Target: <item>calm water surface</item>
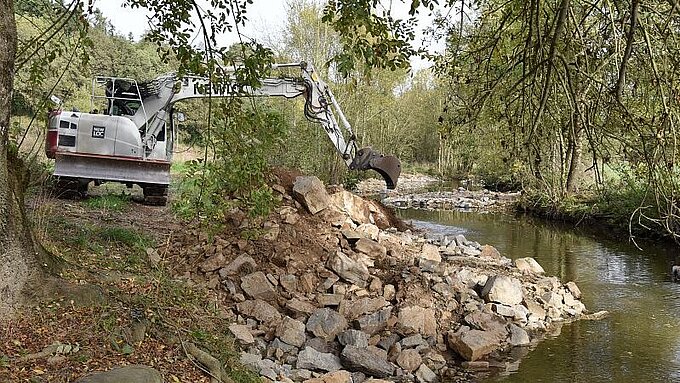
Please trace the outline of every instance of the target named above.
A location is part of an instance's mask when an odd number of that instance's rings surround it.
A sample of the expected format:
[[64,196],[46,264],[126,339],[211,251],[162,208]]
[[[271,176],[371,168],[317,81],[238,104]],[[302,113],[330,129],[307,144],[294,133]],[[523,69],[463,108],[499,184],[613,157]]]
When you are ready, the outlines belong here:
[[583,294],[582,300],[591,312],[606,310],[612,314],[603,321],[581,321],[563,326],[560,334],[543,341],[522,360],[498,376],[485,379],[491,382],[680,382],[680,284],[671,283],[669,269],[678,250],[646,242],[640,251],[623,237],[620,241],[604,239],[528,218],[459,212],[434,212],[407,210],[400,213],[402,218],[413,221],[414,225],[436,234],[464,234],[468,239],[495,246],[501,253],[510,258],[533,257],[542,265],[548,275],[558,276],[563,282],[576,281]]

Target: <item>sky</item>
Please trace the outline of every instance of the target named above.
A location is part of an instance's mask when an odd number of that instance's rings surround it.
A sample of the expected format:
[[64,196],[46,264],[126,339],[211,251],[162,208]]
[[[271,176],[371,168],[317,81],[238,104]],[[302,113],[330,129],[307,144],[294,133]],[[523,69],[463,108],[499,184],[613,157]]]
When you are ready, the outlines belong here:
[[[278,35],[283,30],[286,19],[286,0],[254,0],[248,9],[248,17],[249,21],[241,31],[244,36],[262,40],[263,36],[267,34]],[[95,7],[99,8],[117,30],[124,35],[132,34],[136,40],[148,29],[147,13],[143,10],[126,8],[122,7],[123,0],[94,0]],[[223,46],[228,46],[236,42],[238,38],[235,33],[220,36],[218,43]],[[394,1],[392,6],[399,16],[405,16],[408,8],[405,4],[399,1]],[[422,69],[432,65],[420,59],[411,59],[414,69]],[[421,16],[420,24],[425,26],[428,22],[425,16]],[[439,51],[443,50],[443,43],[431,49]]]

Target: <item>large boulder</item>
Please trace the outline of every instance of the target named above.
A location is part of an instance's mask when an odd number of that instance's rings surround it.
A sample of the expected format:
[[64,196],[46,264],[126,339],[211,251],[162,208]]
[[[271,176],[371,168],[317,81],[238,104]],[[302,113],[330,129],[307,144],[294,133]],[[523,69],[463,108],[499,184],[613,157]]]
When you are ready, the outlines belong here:
[[339,357],[330,353],[322,353],[310,347],[307,347],[297,355],[296,369],[304,369],[329,372],[337,371],[342,369],[342,365]]
[[276,301],[277,297],[277,292],[263,272],[259,271],[245,276],[241,278],[241,287],[248,296],[254,299],[259,299],[267,301]]
[[420,366],[422,362],[422,358],[417,350],[413,349],[408,349],[401,352],[398,356],[396,360],[397,364],[403,369],[407,371],[412,372],[416,370]]
[[248,300],[237,304],[237,311],[243,315],[254,318],[263,323],[268,324],[277,321],[281,319],[281,315],[276,308],[264,301],[260,300]]
[[386,360],[376,354],[365,348],[360,348],[349,345],[342,350],[341,357],[345,365],[356,371],[362,372],[368,375],[380,378],[388,377],[393,375],[396,367]]
[[343,346],[350,345],[355,346],[360,348],[364,348],[368,347],[368,342],[369,338],[368,334],[358,330],[350,329],[345,331],[338,335],[338,340]]
[[383,309],[375,313],[363,316],[358,319],[354,321],[355,327],[358,327],[358,329],[371,335],[375,334],[381,331],[385,328],[390,317],[392,312],[392,306]]
[[344,190],[330,195],[330,202],[334,209],[348,216],[358,225],[369,223],[371,223],[371,212],[368,203],[360,197],[350,192]]
[[372,298],[367,297],[351,302],[347,302],[344,306],[344,310],[341,311],[342,313],[347,319],[352,320],[366,314],[372,314],[386,306],[389,303],[382,297]]
[[298,347],[302,347],[304,344],[306,339],[305,332],[305,324],[297,320],[293,319],[289,317],[284,317],[284,318],[280,325],[277,327],[276,334],[282,341],[288,344]]
[[308,331],[312,332],[315,336],[323,338],[330,341],[334,339],[336,335],[340,333],[346,329],[348,324],[346,319],[341,315],[335,311],[327,308],[323,308],[315,311],[308,319],[306,327]]
[[477,360],[499,348],[501,341],[497,333],[491,331],[477,330],[475,329],[471,330],[465,326],[455,333],[449,334],[448,341],[450,347],[466,360],[471,361]]
[[365,264],[361,262],[352,259],[340,251],[339,250],[328,259],[328,266],[340,277],[349,282],[361,287],[365,287],[370,276],[369,271]]
[[239,342],[246,344],[251,344],[255,342],[254,338],[249,328],[245,325],[236,324],[232,324],[228,327],[230,331]]
[[523,299],[522,287],[520,281],[511,277],[503,275],[496,275],[489,278],[486,282],[482,291],[482,297],[489,302],[494,302],[504,304],[510,306],[520,304]]
[[330,203],[330,198],[322,182],[316,176],[298,176],[295,181],[293,187],[293,195],[311,214],[315,214],[327,208]]
[[543,274],[545,273],[544,269],[540,265],[534,258],[530,257],[524,258],[519,258],[514,261],[515,265],[520,271],[524,273]]
[[431,336],[436,335],[437,326],[436,322],[435,313],[433,309],[415,306],[411,307],[404,307],[399,311],[398,320],[399,324],[408,331],[419,333],[426,336]]
[[363,253],[371,257],[378,258],[385,257],[387,252],[385,247],[375,241],[371,239],[365,238],[361,238],[356,242],[355,246],[355,250],[358,252]]
[[418,258],[428,260],[437,263],[441,262],[442,259],[437,246],[431,244],[423,244],[420,254],[419,253]]
[[226,266],[220,269],[219,273],[222,278],[225,278],[230,275],[234,275],[239,273],[243,270],[253,270],[257,267],[257,263],[250,255],[246,254],[241,254]]
[[158,371],[150,367],[141,365],[127,365],[129,366],[119,367],[103,372],[96,372],[77,380],[76,383],[151,383],[163,383],[163,379]]

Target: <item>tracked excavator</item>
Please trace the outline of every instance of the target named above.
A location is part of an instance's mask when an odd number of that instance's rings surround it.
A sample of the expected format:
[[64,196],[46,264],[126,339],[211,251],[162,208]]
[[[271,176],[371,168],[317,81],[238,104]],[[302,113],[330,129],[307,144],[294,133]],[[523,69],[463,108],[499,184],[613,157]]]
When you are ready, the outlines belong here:
[[305,102],[304,113],[309,120],[320,124],[338,153],[351,170],[374,170],[382,176],[388,189],[395,189],[400,172],[400,162],[395,156],[385,156],[370,148],[358,148],[355,135],[331,90],[323,80],[319,79],[312,65],[304,62],[272,65],[272,73],[288,68],[299,69],[299,75],[291,77],[269,77],[260,80],[261,85],[257,88],[242,85],[231,79],[218,89],[204,78],[192,75],[179,77],[176,73],[166,74],[148,82],[139,83],[129,78],[98,77],[93,80],[92,107],[90,113],[58,110],[50,111],[45,149],[47,157],[55,160],[54,174],[59,190],[84,197],[89,183],[120,182],[130,187],[135,183],[143,189],[145,204],[166,205],[170,175],[170,169],[179,113],[175,113],[174,107],[177,102],[188,99],[214,97],[282,97],[290,99],[302,96]]

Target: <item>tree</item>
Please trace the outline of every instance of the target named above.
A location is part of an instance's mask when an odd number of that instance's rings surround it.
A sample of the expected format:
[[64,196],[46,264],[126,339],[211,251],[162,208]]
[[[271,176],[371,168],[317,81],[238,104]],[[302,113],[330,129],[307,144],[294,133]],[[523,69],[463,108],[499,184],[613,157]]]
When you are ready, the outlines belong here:
[[17,43],[17,39],[13,0],[1,0],[0,5],[0,169],[0,318],[9,313],[21,301],[26,289],[30,286],[37,283],[42,276],[42,263],[44,255],[40,253],[31,236],[23,209],[23,201],[19,160],[16,154],[10,150],[9,139],[10,114],[14,75],[14,65]]

